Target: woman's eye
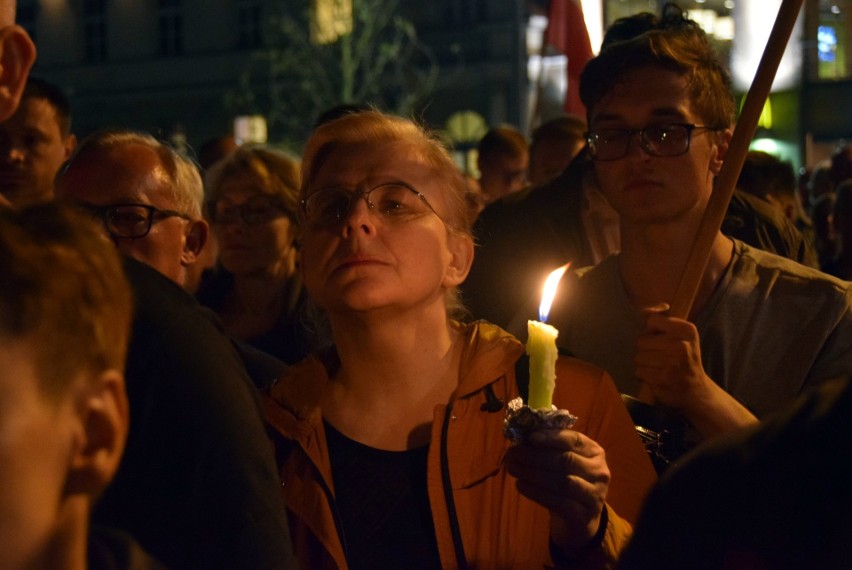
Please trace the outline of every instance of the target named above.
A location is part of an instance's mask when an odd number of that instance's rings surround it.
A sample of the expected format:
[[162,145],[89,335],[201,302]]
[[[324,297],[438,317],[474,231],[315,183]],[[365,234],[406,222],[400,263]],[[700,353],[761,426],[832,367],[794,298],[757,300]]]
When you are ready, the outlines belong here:
[[379,205],[380,211],[391,214],[398,213],[402,213],[406,211],[406,205],[401,201],[390,198],[385,198]]

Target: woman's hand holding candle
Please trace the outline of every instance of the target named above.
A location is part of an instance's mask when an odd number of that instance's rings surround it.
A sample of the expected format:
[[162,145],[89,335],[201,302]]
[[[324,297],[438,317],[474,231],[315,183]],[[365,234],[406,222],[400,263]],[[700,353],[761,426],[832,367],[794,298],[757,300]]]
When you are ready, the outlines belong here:
[[602,446],[583,434],[569,429],[558,430],[541,430],[532,433],[523,445],[512,446],[507,452],[506,463],[509,473],[518,479],[517,486],[520,493],[551,511],[551,540],[568,556],[582,552],[597,534],[602,523],[602,515],[610,481],[610,473]]

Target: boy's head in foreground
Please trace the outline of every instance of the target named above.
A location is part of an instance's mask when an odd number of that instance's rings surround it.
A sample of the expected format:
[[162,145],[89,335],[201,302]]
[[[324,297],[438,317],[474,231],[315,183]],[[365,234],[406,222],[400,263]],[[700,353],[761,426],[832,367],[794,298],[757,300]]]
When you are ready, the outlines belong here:
[[92,505],[117,471],[127,434],[128,410],[123,374],[132,313],[131,294],[116,251],[87,217],[49,203],[19,212],[0,208],[0,466],[0,567],[85,568],[89,515]]

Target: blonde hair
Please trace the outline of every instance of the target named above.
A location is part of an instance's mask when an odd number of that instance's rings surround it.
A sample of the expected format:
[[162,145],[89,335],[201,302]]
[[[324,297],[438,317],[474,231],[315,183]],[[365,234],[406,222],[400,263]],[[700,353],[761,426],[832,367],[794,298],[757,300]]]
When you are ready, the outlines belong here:
[[248,175],[256,179],[261,190],[279,200],[288,216],[295,222],[299,220],[299,192],[301,179],[298,160],[285,152],[258,145],[243,145],[218,162],[208,171],[206,179],[209,202],[214,203],[222,198],[222,184],[228,179],[242,175]]

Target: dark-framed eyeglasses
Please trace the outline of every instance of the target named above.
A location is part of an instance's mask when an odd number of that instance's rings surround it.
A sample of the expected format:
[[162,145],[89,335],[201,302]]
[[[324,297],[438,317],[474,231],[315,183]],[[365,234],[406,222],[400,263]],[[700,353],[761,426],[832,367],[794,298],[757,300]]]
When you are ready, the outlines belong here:
[[633,134],[638,134],[639,143],[644,152],[654,157],[672,157],[685,154],[689,149],[693,132],[699,130],[720,130],[719,128],[685,123],[674,123],[648,126],[640,129],[603,128],[588,132],[585,136],[590,154],[594,160],[603,161],[617,160],[627,155]]
[[371,211],[384,221],[393,224],[404,223],[430,213],[435,214],[439,219],[443,220],[424,195],[408,184],[403,182],[383,183],[365,191],[359,190],[355,191],[339,187],[327,187],[316,190],[301,201],[305,220],[308,225],[325,227],[337,225],[345,219],[358,199],[363,198]]
[[101,220],[111,237],[121,239],[135,239],[145,237],[150,231],[154,223],[170,217],[177,217],[187,220],[192,220],[191,216],[172,210],[160,209],[150,205],[127,203],[100,206],[84,202],[77,202],[76,205],[96,218]]
[[237,223],[239,221],[248,226],[264,223],[285,216],[286,211],[282,203],[270,196],[258,196],[238,205],[233,205],[219,201],[210,203],[209,214],[212,223],[221,225]]

